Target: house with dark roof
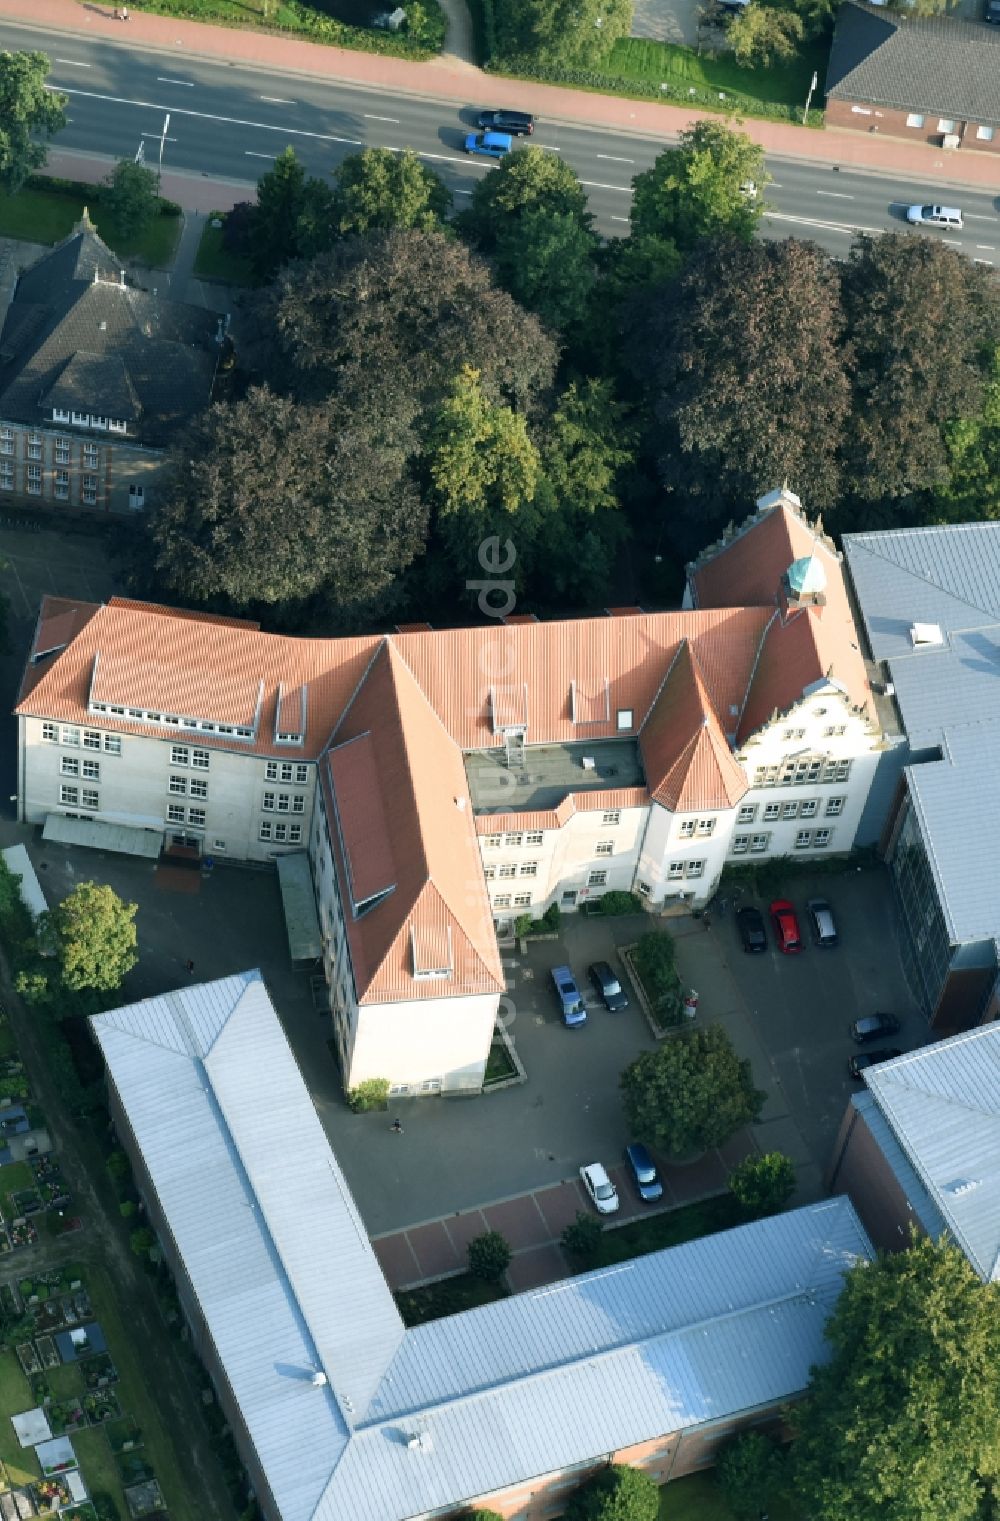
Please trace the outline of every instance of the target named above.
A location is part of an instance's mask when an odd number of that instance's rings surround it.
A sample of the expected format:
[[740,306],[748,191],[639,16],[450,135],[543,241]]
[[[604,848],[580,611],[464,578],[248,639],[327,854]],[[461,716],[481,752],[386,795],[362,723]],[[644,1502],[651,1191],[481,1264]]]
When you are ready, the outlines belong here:
[[830,125],[885,134],[961,151],[1000,152],[1000,27],[945,16],[917,17],[845,0],[838,11],[826,79],[826,120]]
[[103,243],[86,214],[74,232],[20,274],[0,335],[0,493],[31,508],[43,506],[94,513],[126,513],[151,506],[165,466],[165,452],[182,427],[209,403],[221,349],[219,319],[213,314],[167,299],[159,290],[143,290],[128,281],[116,255]]

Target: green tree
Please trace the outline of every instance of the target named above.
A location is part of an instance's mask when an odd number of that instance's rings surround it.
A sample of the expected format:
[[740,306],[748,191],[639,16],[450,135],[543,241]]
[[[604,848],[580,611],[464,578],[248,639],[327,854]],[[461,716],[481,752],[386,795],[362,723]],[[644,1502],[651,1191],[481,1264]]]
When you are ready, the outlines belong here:
[[52,911],[43,929],[44,936],[51,941],[58,957],[62,984],[69,990],[95,989],[106,991],[116,990],[137,963],[136,904],[123,901],[110,886],[85,881],[80,883]]
[[140,1227],[131,1232],[129,1238],[131,1250],[136,1256],[148,1258],[151,1250],[156,1245],[156,1239],[152,1230],[147,1227]]
[[469,1270],[472,1275],[488,1282],[496,1282],[503,1276],[509,1266],[511,1258],[511,1249],[503,1235],[496,1231],[488,1231],[470,1241],[467,1247]]
[[574,1219],[566,1226],[561,1235],[561,1243],[565,1251],[572,1257],[586,1263],[594,1261],[599,1251],[603,1233],[603,1228],[598,1218],[591,1213],[578,1211]]
[[333,218],[337,231],[342,235],[400,227],[439,228],[450,210],[452,197],[442,180],[409,149],[399,152],[384,148],[368,148],[343,160],[334,172]]
[[634,428],[625,407],[616,398],[609,380],[592,379],[582,382],[572,382],[558,398],[546,423],[541,447],[543,468],[561,510],[575,509],[587,516],[619,508],[618,486],[621,473],[632,464],[636,442]]
[[441,515],[447,517],[458,514],[483,516],[498,511],[509,514],[533,499],[539,472],[539,455],[528,435],[525,419],[504,405],[491,405],[482,391],[479,372],[466,366],[456,379],[431,428],[427,446],[428,469]]
[[572,1495],[566,1510],[566,1521],[656,1521],[659,1515],[660,1493],[654,1481],[640,1470],[622,1465],[612,1465],[602,1470]]
[[495,263],[499,282],[526,308],[535,313],[550,328],[562,333],[587,322],[589,301],[596,277],[594,257],[598,239],[573,214],[536,208],[511,221],[497,239],[495,247]]
[[814,1370],[807,1400],[790,1414],[797,1437],[791,1453],[795,1490],[803,1514],[819,1521],[978,1521],[986,1484],[997,1479],[1000,1394],[996,1371],[1000,1354],[1000,1291],[995,1283],[982,1284],[957,1246],[915,1239],[909,1249],[851,1269],[825,1332],[831,1348],[831,1360]]
[[[763,148],[746,135],[718,121],[702,120],[680,134],[678,145],[661,152],[650,169],[635,176],[631,220],[633,235],[667,240],[678,248],[689,249],[702,239],[726,234],[749,243],[763,214],[762,191],[771,178],[766,171]],[[757,196],[745,193],[748,183],[757,186]],[[763,8],[751,4],[746,11],[756,13]]]
[[667,930],[655,930],[644,934],[637,943],[633,955],[635,970],[652,1011],[663,1024],[677,1023],[681,1016],[682,990],[675,963],[675,942]]
[[766,1513],[784,1486],[787,1466],[784,1451],[771,1437],[762,1432],[750,1430],[740,1434],[722,1448],[716,1461],[714,1475],[728,1507],[736,1521],[759,1521],[760,1516]]
[[257,182],[257,205],[249,254],[256,274],[262,280],[270,279],[281,266],[299,254],[298,232],[299,220],[306,208],[307,198],[305,172],[292,147],[288,146],[275,160],[273,166]]
[[791,1159],[779,1152],[748,1157],[733,1170],[729,1179],[730,1190],[745,1211],[754,1218],[778,1212],[787,1202],[795,1188],[795,1169]]
[[159,213],[158,177],[154,171],[127,158],[118,161],[102,182],[100,198],[101,205],[114,219],[118,232],[126,238],[136,237],[146,229]]
[[958,0],[886,0],[891,8],[907,16],[928,17],[943,15],[955,8]]
[[496,7],[497,52],[508,59],[517,54],[529,54],[532,60],[549,65],[585,67],[597,64],[607,57],[618,40],[629,35],[633,16],[632,0],[503,0],[503,4]]
[[589,230],[592,220],[588,208],[586,192],[574,170],[559,156],[535,147],[523,147],[507,155],[474,186],[469,207],[458,219],[459,227],[480,247],[488,251],[493,249],[499,239],[527,213],[541,211],[572,218],[583,230]]
[[796,57],[805,34],[804,20],[793,11],[780,9],[763,3],[747,4],[742,11],[732,22],[728,30],[728,39],[737,62],[743,66],[769,68],[776,63],[787,62]]
[[932,522],[962,522],[1000,518],[1000,351],[996,351],[991,376],[985,388],[982,410],[978,416],[954,420],[946,424],[943,431],[947,459],[948,479],[930,495],[926,511],[921,513],[922,520]]
[[503,1518],[496,1512],[482,1508],[477,1508],[467,1513],[463,1521],[503,1521]]
[[0,55],[0,189],[8,193],[17,193],[30,173],[43,168],[48,152],[38,136],[50,137],[65,128],[67,97],[46,88],[45,82],[50,68],[50,60],[44,53],[2,51]]
[[721,1145],[741,1127],[757,1120],[767,1095],[753,1087],[750,1062],[737,1056],[727,1033],[717,1024],[671,1037],[655,1050],[643,1052],[621,1075],[620,1081],[630,1133],[672,1156]]

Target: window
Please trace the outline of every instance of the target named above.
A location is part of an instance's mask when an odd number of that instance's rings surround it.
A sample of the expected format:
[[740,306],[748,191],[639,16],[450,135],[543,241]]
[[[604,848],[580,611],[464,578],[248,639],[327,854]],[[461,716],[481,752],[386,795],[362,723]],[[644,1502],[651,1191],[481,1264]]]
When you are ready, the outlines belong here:
[[0,454],[9,455],[14,455],[14,437],[13,430],[9,427],[4,427],[0,429]]
[[800,830],[796,832],[795,841],[795,849],[804,849],[810,846],[812,838],[812,832],[808,830]]
[[688,861],[686,869],[686,877],[690,879],[702,877],[704,871],[705,863],[704,859]]
[[781,816],[783,820],[790,820],[796,818],[798,811],[798,803],[793,802],[783,804],[781,808]]
[[738,811],[737,823],[742,824],[754,823],[757,811],[757,805],[752,805],[741,805]]
[[751,853],[765,853],[768,848],[770,837],[770,833],[760,833],[751,835]]
[[602,856],[611,856],[613,853],[613,842],[609,840],[597,842],[595,846],[595,855],[599,857]]
[[529,846],[541,846],[543,842],[543,834],[540,832],[530,832],[525,835],[525,843]]
[[79,800],[78,787],[61,783],[60,788],[60,803],[67,805],[77,805]]
[[104,753],[120,756],[122,753],[122,741],[121,736],[115,735],[104,735],[103,740]]
[[71,413],[71,421],[73,425],[80,426],[87,426],[89,423],[89,415],[75,411]]
[[484,842],[485,848],[492,849],[499,848],[502,843],[503,837],[498,834],[492,834],[484,837]]
[[170,775],[168,785],[168,792],[174,795],[186,795],[187,791],[187,778],[183,776]]
[[44,741],[53,742],[58,742],[58,726],[52,722],[43,722],[41,732],[41,737]]
[[144,509],[144,487],[131,483],[129,486],[129,508],[136,511]]
[[0,461],[0,489],[9,490],[14,490],[14,472],[12,463]]
[[613,810],[604,813],[601,820],[602,826],[617,826],[620,822],[620,810]]
[[264,791],[262,802],[262,807],[264,811],[275,811],[276,803],[276,794],[271,791]]
[[827,848],[831,837],[832,831],[825,828],[820,828],[814,831],[814,844],[816,848]]
[[189,749],[185,746],[171,745],[171,765],[185,766],[189,764]]
[[279,793],[277,800],[277,811],[286,813],[290,811],[291,795],[286,793]]
[[523,877],[537,877],[537,862],[522,862],[519,868],[519,875]]
[[296,763],[294,769],[294,781],[300,785],[304,785],[308,782],[309,770],[308,765],[300,763]]
[[259,839],[263,841],[272,839],[273,826],[271,821],[261,821],[259,829]]
[[41,465],[33,465],[29,464],[27,467],[27,474],[26,485],[28,494],[40,495],[42,490],[41,469]]
[[191,807],[188,812],[188,824],[198,827],[204,827],[206,820],[206,809],[199,807]]
[[493,880],[496,876],[496,867],[493,863],[485,865],[484,870],[484,875],[487,880]]
[[82,776],[86,779],[100,781],[100,762],[89,758],[84,758],[82,762]]
[[523,893],[519,894],[514,894],[513,901],[514,906],[523,907],[529,907],[532,902],[532,895],[529,893]]
[[631,730],[634,726],[632,709],[622,708],[617,710],[617,731],[622,732]]
[[843,782],[849,779],[851,764],[850,759],[828,763],[824,768],[822,778],[823,782]]
[[67,500],[69,496],[69,471],[61,469],[56,469],[54,473],[54,497],[58,500]]
[[68,440],[59,438],[54,441],[54,460],[57,465],[67,465],[70,461],[70,444]]
[[510,894],[499,894],[494,899],[494,907],[499,908],[509,908],[511,905],[511,898]]
[[984,141],[992,141],[994,137],[994,128],[990,126],[982,125],[977,126],[977,140]]
[[177,804],[168,804],[167,811],[167,818],[169,822],[180,823],[185,822],[185,809],[183,805]]
[[78,758],[63,755],[61,759],[60,769],[62,774],[73,776],[79,776],[80,763]]
[[292,812],[298,814],[304,813],[305,809],[305,797],[301,794],[292,794]]
[[193,777],[190,781],[190,794],[192,797],[207,798],[208,792],[208,784],[206,779]]
[[194,748],[191,753],[191,764],[193,768],[205,770],[209,769],[210,759],[210,752],[202,748]]
[[514,864],[508,863],[500,865],[498,874],[500,879],[509,879],[515,877],[516,873],[516,868]]
[[637,879],[636,888],[640,895],[644,897],[649,897],[652,890],[650,884]]
[[36,433],[32,433],[28,435],[27,450],[27,458],[30,460],[40,461],[42,458],[42,440],[40,435]]
[[63,745],[79,747],[80,743],[80,730],[72,726],[63,726],[61,732],[61,739]]
[[522,835],[519,833],[512,833],[505,836],[505,844],[509,847],[519,847],[522,843]]
[[212,843],[212,848],[217,851],[225,851],[226,847],[226,842],[222,839],[214,839]]
[[684,874],[684,861],[675,861],[668,864],[667,875],[668,880],[678,880],[683,878]]
[[82,500],[85,505],[96,505],[97,499],[97,476],[85,474],[82,479]]
[[750,835],[735,835],[732,842],[731,853],[737,855],[748,853],[750,841]]
[[920,129],[924,126],[925,118],[922,114],[916,113],[908,113],[906,121],[907,127]]
[[86,788],[82,790],[81,799],[83,807],[95,810],[99,808],[99,795],[97,791]]
[[818,799],[804,800],[800,805],[799,813],[801,818],[811,818],[815,816],[818,810],[819,803]]
[[604,887],[607,883],[607,871],[603,870],[598,870],[589,872],[588,881],[588,887]]
[[93,751],[100,751],[101,747],[101,735],[100,731],[85,729],[83,732],[83,748]]
[[805,736],[805,730],[802,728],[791,728],[783,731],[783,739],[786,741],[802,740]]
[[954,133],[955,127],[955,123],[954,119],[944,118],[939,118],[937,126],[937,132],[944,134],[950,134]]
[[697,820],[686,820],[681,822],[679,829],[679,836],[682,838],[691,838],[694,836]]
[[774,803],[769,803],[764,805],[763,814],[763,821],[775,821],[780,817],[781,805]]
[[700,837],[709,837],[713,834],[716,822],[714,818],[709,819],[702,819],[698,821],[696,834]]
[[826,727],[823,732],[824,738],[839,737],[845,735],[847,728],[846,724],[842,724]]
[[825,815],[829,817],[835,817],[842,814],[846,799],[841,796],[835,796],[827,799],[825,810]]
[[108,419],[107,427],[109,431],[123,434],[127,432],[127,422],[124,420]]

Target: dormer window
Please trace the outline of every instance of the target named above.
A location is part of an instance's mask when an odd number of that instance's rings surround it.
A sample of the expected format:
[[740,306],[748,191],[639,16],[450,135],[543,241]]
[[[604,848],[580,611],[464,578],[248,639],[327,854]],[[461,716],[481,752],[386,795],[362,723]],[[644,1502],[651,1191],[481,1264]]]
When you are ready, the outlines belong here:
[[108,418],[101,416],[91,415],[90,420],[91,427],[98,429],[107,430],[108,426]]
[[127,424],[125,420],[107,419],[107,425],[108,431],[123,434],[127,433]]
[[70,422],[70,414],[69,409],[53,408],[51,415],[53,422],[66,424]]
[[85,427],[89,425],[89,414],[73,411],[71,414],[71,421],[73,425],[78,426]]

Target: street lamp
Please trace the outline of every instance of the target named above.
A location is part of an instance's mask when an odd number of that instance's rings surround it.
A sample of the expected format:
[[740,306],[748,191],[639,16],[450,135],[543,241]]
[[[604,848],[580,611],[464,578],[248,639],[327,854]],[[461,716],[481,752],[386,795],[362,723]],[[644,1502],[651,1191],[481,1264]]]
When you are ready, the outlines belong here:
[[811,80],[803,116],[803,124],[806,124],[810,107],[812,97],[818,83],[818,74],[814,70]]
[[161,134],[159,149],[158,172],[158,191],[160,190],[160,186],[159,182],[162,178],[162,163],[165,140],[170,120],[170,112],[166,113]]

